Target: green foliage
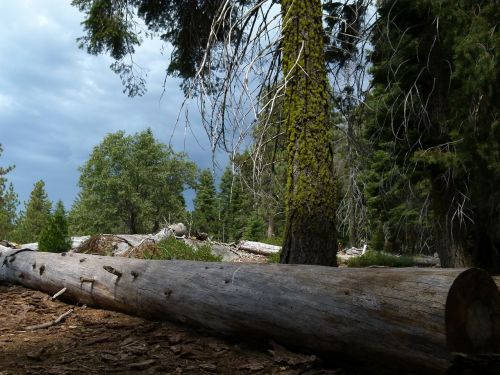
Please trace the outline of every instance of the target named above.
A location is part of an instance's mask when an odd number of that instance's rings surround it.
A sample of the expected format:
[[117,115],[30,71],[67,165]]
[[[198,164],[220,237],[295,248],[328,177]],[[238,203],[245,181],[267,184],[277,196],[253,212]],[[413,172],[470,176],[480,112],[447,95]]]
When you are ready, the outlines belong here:
[[271,253],[268,257],[268,263],[280,263],[281,254],[281,250],[280,252],[272,254]]
[[410,267],[414,265],[413,259],[411,257],[401,256],[397,256],[377,251],[368,251],[361,256],[350,258],[347,263],[348,267],[363,267],[376,266],[399,267]]
[[63,252],[71,249],[72,242],[69,233],[68,223],[64,207],[62,201],[58,201],[54,212],[51,216],[47,225],[43,228],[38,241],[40,251],[57,252]]
[[279,237],[268,237],[260,240],[260,242],[272,245],[278,246],[282,246],[283,242],[283,238]]
[[193,217],[193,226],[195,230],[212,235],[217,234],[219,218],[218,204],[217,199],[213,175],[208,169],[201,171],[195,188],[196,192],[196,195],[193,202],[194,206]]
[[284,201],[287,173],[286,139],[284,125],[284,98],[277,89],[280,85],[265,87],[261,90],[260,101],[262,109],[258,116],[257,121],[252,132],[252,144],[242,155],[236,155],[234,162],[240,176],[248,187],[252,200],[254,215],[261,217],[267,223],[267,231],[266,235],[270,237],[283,234],[284,220]]
[[196,249],[182,241],[180,241],[172,237],[170,237],[158,243],[159,255],[152,257],[151,255],[145,254],[145,258],[175,260],[191,260],[195,261],[218,262],[222,261],[222,256],[217,256],[212,254],[210,245],[204,245]]
[[265,224],[261,216],[254,214],[247,219],[245,227],[242,238],[246,240],[255,241],[259,241],[265,237],[265,228],[266,230]]
[[219,238],[226,242],[237,241],[241,239],[246,225],[248,214],[253,211],[252,202],[248,189],[244,188],[240,175],[234,174],[228,166],[221,177],[219,197],[221,213],[221,228],[219,228]]
[[[15,167],[13,165],[5,168],[0,167],[0,239],[8,239],[14,228],[17,216],[16,210],[19,203],[15,191],[11,182],[7,187],[7,180],[5,176]],[[0,157],[3,151],[1,144],[0,145]]]
[[168,218],[172,221],[180,220],[185,209],[185,202],[182,194],[186,186],[193,186],[196,167],[183,153],[175,153],[172,149],[157,141],[149,129],[131,136],[126,136],[123,131],[108,135],[92,152],[89,159],[84,166],[80,168],[81,175],[79,181],[80,191],[70,214],[70,225],[72,234],[120,233],[150,233],[158,230],[164,220]]
[[25,208],[20,215],[16,227],[11,236],[14,241],[21,243],[29,243],[37,241],[43,229],[49,223],[51,212],[51,203],[45,191],[45,183],[41,180],[36,182],[32,191],[28,202],[25,202]]
[[[434,239],[431,244],[439,253],[442,263],[447,266],[473,265],[500,271],[500,194],[497,187],[500,183],[500,141],[498,126],[500,96],[498,47],[500,40],[498,28],[499,8],[495,2],[461,0],[449,2],[435,0],[409,1],[380,2],[378,25],[374,30],[374,51],[372,55],[374,88],[368,105],[375,110],[367,124],[367,138],[374,141],[375,151],[373,155],[368,200],[372,208],[373,225],[389,232],[385,237],[400,236],[401,231],[393,223],[404,221],[415,228],[420,219],[424,228],[431,222]],[[417,241],[412,233],[405,241],[409,243]],[[425,211],[433,214],[432,223]]]
[[[73,0],[72,5],[78,8],[86,17],[82,23],[85,35],[78,39],[81,48],[85,48],[91,54],[109,53],[115,60],[112,69],[121,76],[125,91],[131,96],[144,94],[145,88],[145,82],[138,66],[133,63],[125,63],[125,57],[134,53],[135,47],[141,44],[142,36],[149,37],[155,35],[159,35],[163,41],[173,46],[170,63],[167,70],[168,74],[179,76],[186,80],[194,77],[199,68],[209,38],[213,36],[211,27],[215,16],[219,16],[220,1],[211,0],[201,1],[169,0],[131,0],[124,2],[118,2],[114,0]],[[230,29],[234,33],[239,33],[239,26],[226,21],[223,26],[217,29],[215,37],[219,41]],[[136,17],[142,19],[146,26],[146,30],[138,25]],[[247,0],[235,0],[239,3],[253,3]],[[229,17],[232,12],[226,12],[224,16]]]

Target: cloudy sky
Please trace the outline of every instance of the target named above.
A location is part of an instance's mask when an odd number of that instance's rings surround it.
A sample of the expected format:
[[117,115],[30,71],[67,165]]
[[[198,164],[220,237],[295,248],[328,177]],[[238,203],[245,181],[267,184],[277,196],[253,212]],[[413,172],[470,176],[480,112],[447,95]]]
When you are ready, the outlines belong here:
[[22,203],[27,200],[35,182],[40,179],[44,179],[49,197],[53,201],[62,199],[66,206],[70,207],[78,191],[77,184],[79,175],[77,168],[85,163],[93,147],[99,143],[106,134],[123,129],[131,135],[150,126],[158,139],[167,144],[171,139],[175,151],[184,151],[202,168],[211,167],[210,154],[205,133],[197,124],[197,116],[193,110],[191,119],[198,142],[182,123],[173,131],[183,98],[178,79],[167,79],[167,90],[162,98],[164,74],[169,57],[161,54],[161,44],[157,41],[146,41],[136,54],[136,62],[148,71],[148,94],[131,99],[122,93],[121,79],[108,68],[112,60],[105,56],[91,56],[79,49],[75,40],[83,34],[81,24],[83,15],[70,5],[70,0],[10,0],[4,2],[0,14],[0,142],[4,150],[0,158],[0,167],[15,164],[15,170],[8,174],[8,180],[13,183]]

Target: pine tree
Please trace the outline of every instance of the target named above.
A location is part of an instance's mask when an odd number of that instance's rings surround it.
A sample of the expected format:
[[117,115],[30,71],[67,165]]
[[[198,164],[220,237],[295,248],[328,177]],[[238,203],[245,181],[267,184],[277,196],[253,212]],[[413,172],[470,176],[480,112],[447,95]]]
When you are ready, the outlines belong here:
[[51,203],[45,191],[45,183],[41,180],[36,182],[32,191],[28,202],[25,202],[25,208],[23,212],[21,212],[16,228],[12,234],[14,240],[21,243],[28,243],[37,241],[42,230],[49,223],[51,208]]
[[447,2],[435,0],[413,1],[380,1],[379,8],[379,26],[374,32],[373,74],[374,86],[370,107],[375,109],[372,122],[368,123],[367,134],[375,142],[374,163],[380,164],[377,174],[382,177],[373,179],[375,188],[368,198],[376,205],[381,222],[396,222],[402,214],[413,218],[429,201],[434,217],[433,224],[435,244],[443,266],[478,266],[499,272],[500,268],[500,236],[497,229],[500,224],[500,197],[497,187],[500,183],[500,156],[499,109],[500,97],[498,45],[500,39],[498,25],[500,10],[495,1],[474,1],[462,0]]
[[221,178],[219,195],[220,205],[221,221],[219,229],[219,236],[223,241],[228,242],[237,241],[241,239],[246,227],[249,214],[253,210],[251,196],[247,189],[244,189],[242,180],[240,174],[234,174],[230,167],[227,167],[224,172]]
[[58,201],[54,212],[51,216],[47,224],[42,231],[38,242],[40,251],[57,252],[63,252],[71,249],[72,242],[69,233],[68,223],[63,203],[62,201]]
[[[16,210],[19,203],[15,192],[12,183],[7,186],[7,180],[5,176],[15,167],[13,165],[5,168],[0,167],[0,239],[7,239],[15,226],[17,214]],[[0,157],[3,150],[0,144]]]
[[195,189],[196,191],[196,197],[194,198],[193,225],[195,230],[206,233],[210,235],[214,235],[218,233],[219,215],[218,201],[215,188],[213,174],[207,169],[200,171],[197,185]]
[[9,239],[12,233],[15,228],[17,217],[17,209],[19,202],[12,183],[9,183],[8,188],[4,190],[5,185],[3,186],[0,185],[0,239]]

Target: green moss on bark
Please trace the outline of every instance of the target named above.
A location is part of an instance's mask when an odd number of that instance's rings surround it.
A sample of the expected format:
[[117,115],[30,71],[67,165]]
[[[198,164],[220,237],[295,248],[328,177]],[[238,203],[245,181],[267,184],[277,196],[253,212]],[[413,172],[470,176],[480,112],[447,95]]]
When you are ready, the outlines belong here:
[[286,225],[284,246],[280,262],[310,264],[336,265],[336,254],[337,248],[335,226],[336,203],[332,153],[333,131],[330,122],[330,111],[329,88],[325,66],[321,2],[317,0],[306,0],[300,1],[282,0],[283,28],[283,71],[287,84],[284,107],[287,134],[288,174],[286,199]]

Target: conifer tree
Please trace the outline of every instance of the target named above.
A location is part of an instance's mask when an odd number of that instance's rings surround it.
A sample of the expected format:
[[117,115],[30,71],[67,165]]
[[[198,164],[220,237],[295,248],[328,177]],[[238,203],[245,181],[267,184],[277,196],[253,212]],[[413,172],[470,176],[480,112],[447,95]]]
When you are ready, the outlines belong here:
[[69,234],[68,223],[63,203],[60,199],[57,203],[55,211],[51,216],[47,224],[42,231],[38,242],[39,244],[39,250],[51,252],[63,252],[71,249],[72,242]]
[[195,190],[196,190],[196,197],[194,198],[193,225],[194,229],[211,235],[214,235],[218,233],[219,214],[218,201],[215,188],[213,174],[207,169],[200,172]]
[[435,231],[435,250],[439,252],[443,266],[479,266],[498,272],[500,268],[500,197],[497,187],[500,183],[500,154],[499,111],[500,95],[498,45],[500,39],[498,25],[500,14],[497,2],[489,0],[481,1],[460,0],[451,2],[433,0],[417,1],[384,1],[379,3],[379,24],[374,33],[373,73],[374,85],[370,107],[374,108],[373,121],[368,124],[367,135],[375,142],[374,165],[378,164],[378,179],[373,175],[374,188],[368,198],[377,206],[378,216],[382,222],[395,222],[402,213],[412,215],[422,210],[423,202],[430,202],[434,218],[432,227]]
[[25,209],[20,215],[17,226],[12,235],[14,240],[21,243],[28,243],[37,241],[42,230],[49,222],[51,211],[51,203],[45,191],[45,184],[43,180],[40,180],[35,183],[28,202],[25,202]]
[[[14,167],[10,166],[5,168],[0,167],[0,239],[8,239],[15,226],[17,214],[16,210],[19,203],[15,191],[11,182],[8,186],[7,183],[6,174],[10,172]],[[3,151],[0,144],[0,157]]]
[[250,195],[248,191],[244,189],[241,177],[233,172],[230,167],[227,167],[224,172],[221,178],[219,195],[220,205],[221,221],[219,229],[219,236],[223,241],[228,242],[237,241],[241,239],[245,230],[249,214],[253,209]]
[[283,75],[290,78],[285,92],[284,111],[287,145],[288,177],[285,197],[286,217],[285,237],[280,262],[285,263],[318,264],[330,266],[336,266],[337,243],[336,228],[336,184],[333,172],[333,131],[330,120],[329,84],[327,78],[324,50],[324,32],[322,22],[322,6],[320,0],[307,0],[301,1],[281,0],[283,24],[282,34],[283,62]]

